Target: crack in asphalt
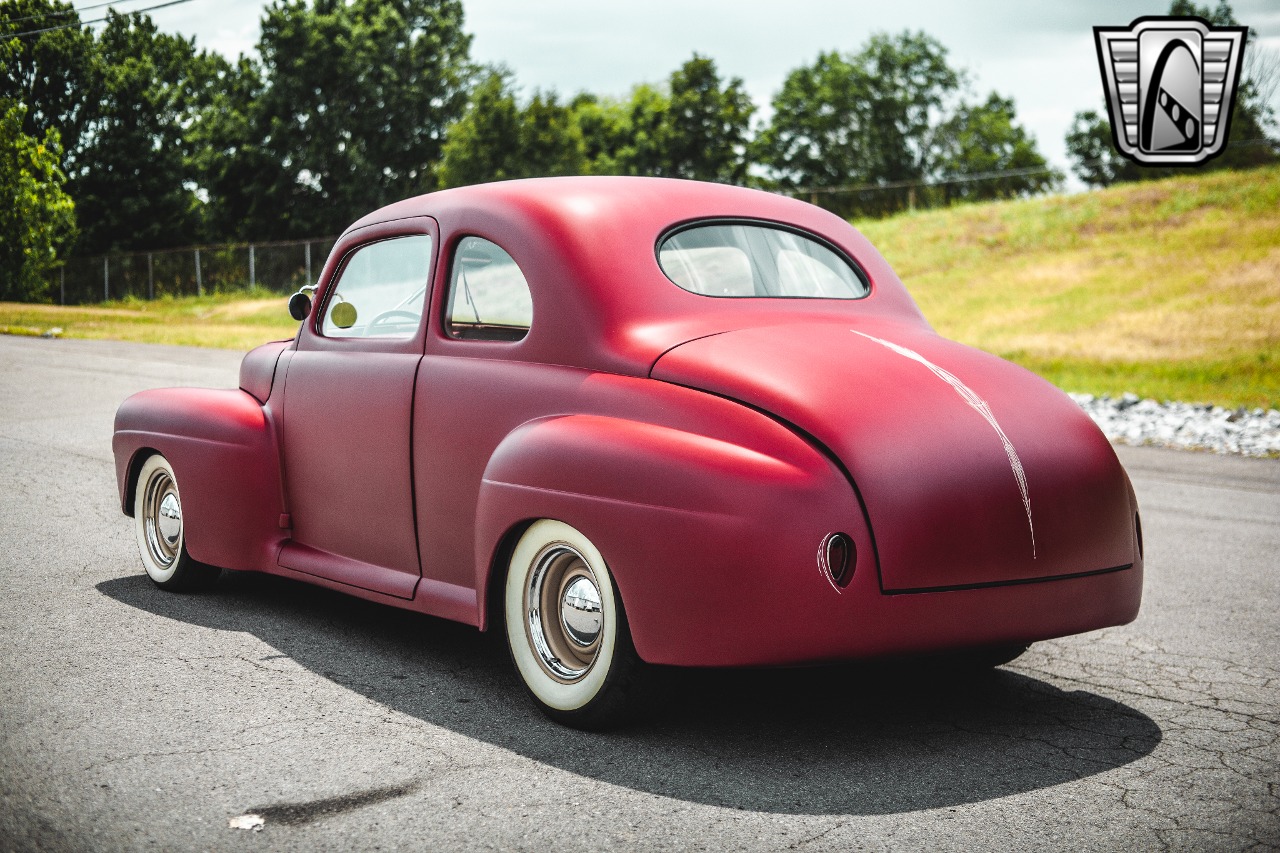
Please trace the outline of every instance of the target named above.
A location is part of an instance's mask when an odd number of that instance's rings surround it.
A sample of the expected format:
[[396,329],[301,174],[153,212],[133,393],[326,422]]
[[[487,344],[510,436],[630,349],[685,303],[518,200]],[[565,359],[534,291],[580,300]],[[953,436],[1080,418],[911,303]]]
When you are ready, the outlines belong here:
[[1051,670],[1018,665],[1018,671],[1034,675],[1052,681],[1064,682],[1092,689],[1102,689],[1110,692],[1137,698],[1154,700],[1197,709],[1214,711],[1250,722],[1259,722],[1275,725],[1280,724],[1280,718],[1259,713],[1244,712],[1237,709],[1221,707],[1217,704],[1225,700],[1217,698],[1209,698],[1205,700],[1189,701],[1161,695],[1155,692],[1145,692],[1118,687],[1112,684],[1100,685],[1092,680],[1062,675]]
[[[1280,764],[1280,718],[1269,695],[1280,677],[1272,668],[1207,657],[1173,653],[1148,640],[1108,631],[1096,639],[1091,662],[1054,651],[1067,643],[1043,643],[1010,668],[1055,683],[1087,689],[1099,694],[1160,703],[1172,709],[1158,714],[1164,735],[1160,746],[1139,761],[1097,779],[1097,784],[1118,792],[1118,802],[1125,810],[1139,815],[1161,850],[1216,848],[1274,850],[1280,845],[1280,782],[1275,781]],[[1226,778],[1238,780],[1228,788]]]
[[137,759],[142,759],[213,754],[268,747],[291,740],[296,736],[283,736],[278,738],[237,745],[222,744],[196,749],[150,752],[131,753],[110,758],[101,761],[90,763],[83,768],[86,772]]
[[841,821],[823,831],[804,839],[799,840],[791,844],[788,849],[799,849],[823,838],[829,834],[847,825],[848,821]]

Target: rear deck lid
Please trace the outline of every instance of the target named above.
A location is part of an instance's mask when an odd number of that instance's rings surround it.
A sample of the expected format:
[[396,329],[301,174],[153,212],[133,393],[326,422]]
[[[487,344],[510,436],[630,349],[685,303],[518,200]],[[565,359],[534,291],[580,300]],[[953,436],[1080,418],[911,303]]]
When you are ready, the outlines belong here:
[[771,413],[806,432],[836,455],[855,482],[871,520],[884,591],[917,591],[1027,581],[1117,568],[1133,562],[1134,533],[1127,478],[1106,438],[1069,397],[1034,374],[991,355],[942,338],[919,326],[872,319],[864,323],[803,323],[737,330],[690,341],[664,354],[652,368],[652,377],[726,396]]

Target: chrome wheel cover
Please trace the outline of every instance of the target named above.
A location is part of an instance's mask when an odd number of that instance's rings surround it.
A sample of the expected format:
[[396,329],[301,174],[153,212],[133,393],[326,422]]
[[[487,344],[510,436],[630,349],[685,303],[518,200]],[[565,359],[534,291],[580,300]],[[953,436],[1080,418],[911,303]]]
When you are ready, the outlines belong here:
[[156,469],[143,486],[142,510],[145,540],[149,555],[159,569],[168,570],[176,563],[182,547],[182,516],[181,505],[175,482],[166,470]]
[[524,597],[524,620],[529,640],[538,661],[547,674],[560,683],[570,684],[581,680],[591,669],[599,655],[603,625],[602,599],[597,578],[584,556],[567,543],[557,542],[545,546],[537,555],[529,575]]

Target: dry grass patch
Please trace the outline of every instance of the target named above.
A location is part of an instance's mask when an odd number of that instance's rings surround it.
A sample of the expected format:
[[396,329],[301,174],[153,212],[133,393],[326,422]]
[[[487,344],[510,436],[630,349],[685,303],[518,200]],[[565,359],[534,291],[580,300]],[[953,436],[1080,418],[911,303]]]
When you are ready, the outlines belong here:
[[1109,393],[1128,391],[1234,405],[1280,405],[1280,213],[1280,167],[1241,173],[1224,172],[1119,187],[1067,197],[1048,197],[909,214],[889,220],[856,223],[895,266],[928,318],[941,333],[1032,367],[1072,390]]
[[284,298],[277,296],[254,296],[217,295],[197,298],[163,299],[150,302],[132,300],[93,306],[60,306],[0,303],[0,331],[38,335],[59,328],[61,336],[74,338],[128,340],[140,342],[247,350],[269,340],[292,337],[297,331],[297,323],[288,317]]

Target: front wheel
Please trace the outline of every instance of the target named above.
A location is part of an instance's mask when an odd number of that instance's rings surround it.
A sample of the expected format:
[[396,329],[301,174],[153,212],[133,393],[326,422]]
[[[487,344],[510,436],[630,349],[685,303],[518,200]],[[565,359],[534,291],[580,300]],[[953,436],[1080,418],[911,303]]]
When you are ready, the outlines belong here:
[[531,696],[544,714],[562,724],[585,729],[604,729],[624,720],[629,709],[628,697],[644,666],[634,651],[622,605],[603,557],[586,536],[564,522],[542,519],[530,526],[516,545],[509,565],[504,594],[504,614],[508,644],[514,664]]
[[140,470],[135,488],[134,511],[135,533],[142,561],[147,574],[156,586],[169,591],[188,591],[208,586],[219,576],[219,569],[197,562],[186,551],[182,505],[175,474],[169,461],[156,453],[147,459]]

